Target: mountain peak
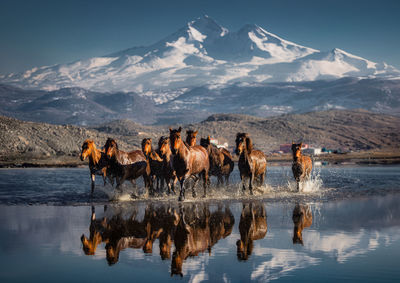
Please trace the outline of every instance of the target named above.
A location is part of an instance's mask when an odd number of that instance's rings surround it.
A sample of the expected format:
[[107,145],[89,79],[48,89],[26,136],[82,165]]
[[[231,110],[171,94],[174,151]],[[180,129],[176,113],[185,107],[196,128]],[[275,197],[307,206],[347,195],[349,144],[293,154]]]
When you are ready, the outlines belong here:
[[195,29],[199,32],[206,36],[213,35],[219,36],[223,36],[227,34],[229,31],[224,27],[220,25],[213,19],[207,15],[198,18],[188,23],[187,26],[190,30],[194,28]]

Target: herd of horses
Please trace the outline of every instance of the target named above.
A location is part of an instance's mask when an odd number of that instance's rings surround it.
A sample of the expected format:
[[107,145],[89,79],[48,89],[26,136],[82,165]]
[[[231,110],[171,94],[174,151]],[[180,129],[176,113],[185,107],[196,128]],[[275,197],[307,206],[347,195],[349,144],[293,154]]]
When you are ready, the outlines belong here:
[[[117,264],[121,252],[127,248],[142,249],[145,254],[152,254],[154,241],[158,239],[160,256],[162,260],[171,260],[171,275],[182,275],[184,261],[188,258],[197,256],[201,253],[207,252],[211,254],[213,246],[221,239],[228,237],[232,232],[235,222],[235,218],[227,205],[224,209],[220,203],[217,209],[212,213],[207,203],[186,203],[177,208],[170,205],[156,207],[148,203],[141,221],[137,210],[131,213],[121,212],[113,213],[107,218],[106,214],[100,219],[96,218],[94,207],[93,206],[89,229],[89,238],[82,234],[81,239],[85,255],[94,255],[97,248],[101,243],[105,243],[106,259],[109,265]],[[267,217],[264,205],[260,202],[247,202],[242,205],[239,225],[240,239],[236,241],[237,257],[239,261],[247,261],[253,252],[254,241],[262,239],[267,235]],[[298,204],[294,207],[292,219],[294,226],[292,244],[303,244],[302,230],[312,225],[312,214],[309,205]],[[172,244],[175,248],[171,256]]]
[[[185,142],[182,137],[182,127],[177,129],[169,129],[170,137],[162,136],[159,140],[157,149],[153,149],[151,137],[142,140],[141,149],[128,152],[120,150],[115,139],[108,138],[102,150],[98,149],[93,140],[87,139],[82,145],[80,157],[82,161],[88,158],[91,177],[91,190],[93,194],[95,186],[95,175],[101,175],[105,185],[107,180],[119,190],[126,179],[134,183],[137,178],[143,177],[144,184],[150,195],[154,195],[156,191],[162,193],[166,184],[168,194],[176,193],[175,188],[177,181],[180,185],[179,200],[183,201],[185,197],[185,192],[189,182],[184,181],[191,179],[191,185],[192,197],[196,196],[195,185],[202,180],[204,190],[203,194],[205,198],[210,183],[209,176],[217,176],[217,185],[229,184],[229,177],[234,168],[234,162],[231,153],[224,148],[219,148],[211,143],[210,136],[200,139],[200,145],[196,144],[198,131],[188,130]],[[236,144],[235,153],[239,156],[238,165],[243,191],[246,191],[246,184],[248,180],[247,190],[253,195],[254,185],[258,187],[263,185],[265,180],[267,164],[266,155],[261,151],[253,148],[253,143],[248,133],[237,133],[235,142]],[[302,143],[297,144],[292,142],[293,161],[292,170],[299,190],[299,184],[310,176],[312,168],[312,163],[310,157],[302,155],[301,149]]]

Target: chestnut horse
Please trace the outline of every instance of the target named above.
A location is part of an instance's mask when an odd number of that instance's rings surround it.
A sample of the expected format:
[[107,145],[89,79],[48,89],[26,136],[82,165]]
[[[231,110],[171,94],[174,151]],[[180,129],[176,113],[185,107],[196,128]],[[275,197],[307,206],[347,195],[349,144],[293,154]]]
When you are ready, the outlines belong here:
[[218,211],[211,213],[207,204],[198,205],[189,204],[180,208],[180,215],[174,236],[175,250],[173,254],[171,265],[171,276],[176,274],[182,276],[183,262],[189,257],[197,256],[201,253],[208,251],[210,255],[212,247],[217,243],[219,239],[228,237],[232,232],[234,224],[234,216],[228,208],[223,213],[222,207],[218,207]]
[[217,176],[217,186],[223,185],[223,176],[225,176],[225,181],[227,186],[229,183],[229,177],[234,167],[234,163],[231,155],[229,151],[223,148],[217,148],[215,145],[211,144],[210,137],[208,135],[207,139],[201,138],[200,145],[204,147],[207,151],[209,155],[209,159],[210,165],[209,175]]
[[118,149],[118,145],[114,139],[108,138],[105,145],[105,152],[110,161],[110,169],[116,177],[117,185],[118,190],[125,180],[129,180],[133,183],[138,177],[143,176],[145,186],[147,189],[151,186],[150,171],[150,167],[148,162],[142,151],[138,150],[133,151],[129,152],[125,152]]
[[163,162],[162,158],[159,155],[152,147],[152,139],[150,138],[146,138],[142,140],[142,151],[149,163],[150,169],[150,177],[152,180],[152,185],[154,182],[154,177],[156,180],[156,185],[157,191],[160,191],[160,185],[162,176]]
[[158,151],[160,155],[160,156],[163,160],[162,172],[161,187],[163,188],[164,184],[164,180],[166,182],[169,195],[172,191],[175,195],[175,183],[177,182],[177,178],[175,172],[173,168],[172,159],[172,154],[170,146],[170,139],[167,137],[162,136],[159,140],[158,145]]
[[253,241],[256,240],[263,239],[267,233],[267,218],[265,209],[262,203],[251,203],[247,204],[243,204],[243,206],[239,224],[240,238],[237,242],[237,258],[240,260],[247,260],[251,254],[253,249]]
[[295,209],[294,207],[292,219],[294,224],[293,239],[293,244],[299,244],[303,245],[303,238],[302,233],[303,229],[311,226],[312,222],[312,213],[310,207],[311,206],[305,205],[296,204]]
[[195,175],[202,176],[203,180],[204,194],[204,198],[206,195],[206,191],[208,183],[209,159],[207,151],[203,147],[196,145],[191,147],[186,145],[182,140],[181,136],[181,132],[182,128],[181,127],[177,130],[172,130],[170,127],[170,145],[173,156],[172,161],[173,167],[175,171],[181,187],[179,199],[181,201],[183,201],[185,197],[184,181],[188,178],[191,177],[195,179],[192,189],[192,194],[194,198],[196,196],[194,188],[198,181],[199,181],[199,177]]
[[91,178],[91,193],[95,192],[94,191],[95,185],[95,175],[99,175],[103,177],[104,186],[106,183],[106,176],[109,179],[111,184],[113,184],[113,179],[111,176],[107,176],[107,172],[108,162],[104,152],[96,148],[94,141],[90,139],[87,139],[83,142],[81,151],[80,158],[83,162],[88,156],[89,160],[89,167]]
[[297,184],[297,190],[300,191],[300,182],[302,182],[310,177],[312,169],[312,162],[310,157],[302,155],[301,149],[302,145],[302,143],[296,144],[292,142],[293,161],[292,166],[292,171]]
[[195,146],[196,144],[196,137],[198,133],[198,131],[188,130],[186,132],[187,135],[186,140],[187,145],[191,146]]
[[250,194],[253,194],[253,180],[258,177],[259,179],[257,183],[258,187],[263,185],[266,172],[267,161],[264,153],[258,150],[254,150],[251,139],[247,133],[237,133],[236,140],[236,153],[239,157],[238,165],[243,186],[243,191],[245,191],[245,184],[244,182],[246,178],[249,178],[249,186]]

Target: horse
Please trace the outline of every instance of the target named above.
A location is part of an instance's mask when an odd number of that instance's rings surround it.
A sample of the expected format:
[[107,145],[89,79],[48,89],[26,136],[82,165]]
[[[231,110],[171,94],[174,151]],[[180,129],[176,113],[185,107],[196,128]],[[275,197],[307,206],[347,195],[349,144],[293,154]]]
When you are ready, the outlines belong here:
[[163,189],[164,185],[164,181],[166,182],[169,195],[172,191],[175,195],[175,184],[177,180],[176,174],[173,168],[172,159],[172,154],[170,146],[170,139],[167,137],[162,136],[159,140],[158,145],[158,151],[160,155],[160,156],[163,160],[162,173],[161,186]]
[[300,182],[302,182],[310,177],[312,169],[312,162],[310,157],[302,155],[301,149],[302,145],[302,143],[296,144],[292,141],[292,149],[293,157],[292,170],[297,186],[297,191],[300,191]]
[[303,238],[302,233],[303,229],[311,226],[313,218],[312,217],[312,213],[309,205],[304,205],[296,204],[295,209],[294,207],[292,219],[294,224],[293,239],[292,237],[293,243],[294,244],[299,244],[303,245]]
[[173,155],[172,162],[177,177],[180,183],[181,190],[180,191],[179,201],[183,201],[185,197],[184,181],[188,178],[191,177],[195,179],[195,181],[192,187],[192,194],[194,198],[196,196],[194,188],[200,178],[195,175],[200,175],[203,179],[204,197],[206,196],[206,192],[208,183],[209,159],[207,151],[202,147],[197,145],[193,146],[187,146],[182,140],[181,136],[181,132],[182,128],[180,126],[178,130],[170,128],[170,145],[171,151]]
[[94,141],[90,139],[87,139],[83,142],[80,157],[81,161],[84,161],[88,156],[89,160],[89,167],[91,178],[91,193],[93,194],[95,186],[95,175],[99,175],[103,177],[104,186],[106,183],[106,177],[110,178],[109,179],[111,184],[113,184],[113,179],[111,175],[107,175],[107,169],[108,165],[108,161],[104,152],[96,148]]
[[172,257],[171,266],[171,276],[176,275],[183,276],[182,269],[184,260],[185,260],[189,257],[197,256],[206,251],[210,251],[211,244],[209,220],[210,218],[210,212],[207,206],[205,204],[200,211],[195,211],[198,206],[190,205],[189,206],[180,208],[180,216],[174,237],[175,250]]
[[88,238],[83,234],[82,233],[81,240],[83,246],[83,250],[86,255],[94,255],[96,251],[98,245],[102,242],[103,242],[104,234],[106,227],[107,223],[107,219],[105,218],[100,219],[96,219],[94,206],[92,206],[92,211],[91,215],[89,231],[90,233],[89,238]]
[[251,203],[249,204],[243,204],[243,206],[239,224],[240,238],[236,243],[237,247],[237,258],[240,260],[247,260],[252,253],[253,247],[253,241],[256,240],[263,239],[267,233],[267,221],[266,212],[263,204],[256,203],[256,204]]
[[105,148],[105,152],[110,161],[110,168],[116,177],[117,185],[118,190],[125,180],[129,180],[133,183],[138,177],[143,176],[144,181],[146,189],[151,188],[150,169],[149,163],[146,158],[142,151],[136,150],[130,152],[126,152],[118,149],[118,145],[114,139],[108,138],[104,147]]
[[179,221],[179,216],[174,209],[172,209],[169,207],[161,206],[155,209],[150,205],[145,212],[145,221],[147,237],[146,241],[143,247],[143,251],[146,253],[152,253],[153,245],[154,242],[158,237],[159,241],[160,255],[163,260],[170,257],[170,252],[172,244],[173,234],[175,233],[175,229]]
[[210,139],[210,135],[205,139],[201,137],[200,145],[204,147],[207,151],[209,155],[209,159],[210,165],[209,175],[217,176],[217,186],[223,185],[223,176],[225,176],[225,181],[227,186],[229,183],[229,177],[234,168],[234,163],[231,155],[229,151],[223,148],[219,149],[215,145],[211,144]]
[[189,257],[199,256],[199,254],[207,251],[210,255],[213,246],[217,243],[219,239],[228,237],[232,232],[234,224],[234,217],[231,211],[227,207],[224,212],[221,205],[216,212],[211,213],[207,204],[203,204],[200,206],[191,204],[180,208],[180,215],[174,236],[175,250],[173,254],[171,265],[171,275],[176,274],[182,276],[182,272],[183,262]]
[[198,131],[188,130],[186,132],[187,136],[186,138],[186,142],[188,146],[195,146],[196,144],[196,137],[198,133]]
[[163,160],[155,150],[153,150],[152,145],[152,139],[150,138],[146,138],[142,140],[142,151],[146,158],[149,163],[150,169],[150,177],[152,180],[152,185],[154,181],[154,177],[156,180],[156,185],[157,191],[160,191],[160,185],[163,172],[162,173],[163,165]]
[[246,133],[237,133],[236,140],[236,148],[235,150],[239,157],[238,165],[242,182],[244,192],[246,188],[244,182],[246,178],[249,178],[249,189],[251,196],[253,193],[253,179],[259,178],[257,185],[262,186],[264,182],[266,171],[267,162],[266,157],[264,153],[258,150],[254,150],[252,142],[248,134]]

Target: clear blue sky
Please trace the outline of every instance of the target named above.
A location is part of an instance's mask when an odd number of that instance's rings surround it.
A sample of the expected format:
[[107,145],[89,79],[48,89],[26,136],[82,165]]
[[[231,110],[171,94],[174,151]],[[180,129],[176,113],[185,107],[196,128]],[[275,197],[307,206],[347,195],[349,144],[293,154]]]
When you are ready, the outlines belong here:
[[0,73],[5,74],[11,72],[22,71],[31,67],[71,62],[80,59],[103,55],[131,47],[150,44],[177,30],[189,21],[206,14],[230,30],[237,30],[246,23],[254,23],[288,40],[310,47],[326,51],[336,47],[374,61],[384,61],[400,69],[400,1],[396,0],[363,1],[359,0],[244,0],[240,1],[206,0],[166,0],[114,1],[36,0],[0,0]]

